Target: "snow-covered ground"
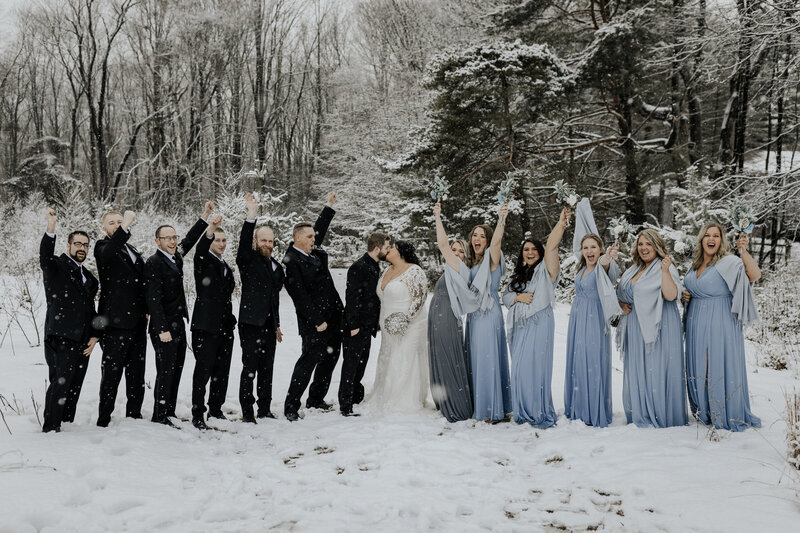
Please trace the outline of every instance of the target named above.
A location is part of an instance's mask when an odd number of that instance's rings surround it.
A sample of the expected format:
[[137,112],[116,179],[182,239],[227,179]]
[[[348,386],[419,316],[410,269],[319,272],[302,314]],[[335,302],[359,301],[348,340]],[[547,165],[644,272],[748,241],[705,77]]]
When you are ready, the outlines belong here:
[[[60,434],[41,434],[31,395],[42,408],[47,373],[42,348],[22,348],[19,333],[0,348],[0,389],[2,410],[12,434],[0,422],[0,532],[183,531],[187,532],[282,531],[590,531],[798,531],[800,516],[797,479],[784,465],[783,390],[800,389],[793,373],[754,367],[753,346],[748,346],[749,382],[754,412],[763,419],[763,428],[738,434],[722,432],[720,441],[711,441],[705,428],[696,424],[673,429],[641,429],[625,424],[621,401],[622,363],[614,357],[614,424],[599,430],[560,417],[557,428],[542,430],[510,423],[491,425],[471,421],[449,424],[433,410],[407,415],[378,414],[361,407],[361,418],[312,411],[296,424],[283,419],[260,421],[256,427],[235,421],[217,424],[228,431],[199,432],[184,422],[181,432],[143,420],[125,420],[123,388],[109,429],[96,428],[100,351],[93,353],[75,424],[66,424]],[[284,291],[282,302],[284,340],[276,354],[273,412],[282,413],[282,402],[300,345],[293,306]],[[557,410],[563,414],[564,352],[569,306],[556,307],[556,340],[553,391]],[[237,345],[225,409],[231,418],[238,418],[238,376],[242,365]],[[190,418],[190,384],[194,358],[189,353],[183,375],[177,415]],[[370,390],[378,350],[375,342],[365,383]],[[149,350],[147,384],[154,382],[153,350]],[[326,400],[336,402],[339,367]],[[148,389],[144,416],[151,414],[152,390]],[[334,271],[338,286],[343,286],[344,271]]]

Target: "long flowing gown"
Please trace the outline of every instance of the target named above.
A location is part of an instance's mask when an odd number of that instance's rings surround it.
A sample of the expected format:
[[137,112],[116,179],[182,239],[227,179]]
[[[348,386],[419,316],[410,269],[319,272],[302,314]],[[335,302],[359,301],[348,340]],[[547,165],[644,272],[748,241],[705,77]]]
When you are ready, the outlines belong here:
[[428,337],[431,391],[436,406],[450,423],[465,420],[472,416],[473,410],[469,358],[464,341],[462,320],[454,314],[452,307],[444,273],[435,285],[428,313]]
[[[368,403],[388,411],[412,411],[422,409],[429,391],[427,336],[427,312],[424,305],[427,293],[427,278],[420,266],[412,265],[402,274],[391,281],[382,289],[384,273],[380,279],[376,290],[381,302],[380,318],[381,332],[381,342],[373,391]],[[410,319],[407,327],[402,335],[388,332],[386,319],[397,313],[406,314]]]
[[659,335],[652,349],[647,352],[633,297],[633,285],[629,282],[621,281],[617,291],[621,301],[628,303],[632,306],[632,310],[627,316],[627,325],[625,333],[626,350],[624,356],[623,403],[628,424],[632,422],[639,427],[667,427],[687,424],[686,397],[684,383],[685,378],[682,339],[682,327],[676,301],[664,301]]
[[685,277],[685,286],[692,296],[688,308],[686,320],[686,341],[687,385],[691,411],[705,424],[734,431],[741,431],[751,427],[761,427],[760,419],[751,413],[746,371],[744,341],[742,323],[736,321],[731,311],[733,295],[715,266],[709,266],[698,278],[695,270],[691,270]]
[[[500,265],[490,274],[490,290],[494,304],[486,311],[479,310],[468,314],[466,339],[472,373],[472,384],[474,405],[473,418],[479,420],[502,420],[511,410],[511,398],[506,337],[502,311],[499,299],[499,288],[505,269],[501,259]],[[476,265],[471,268],[471,279],[474,279],[481,265]]]
[[598,266],[584,275],[585,267],[581,269],[575,279],[576,296],[572,304],[568,328],[564,398],[565,406],[565,416],[571,419],[579,419],[589,425],[597,427],[607,427],[612,420],[611,381],[611,334],[606,332],[603,311],[597,287],[597,269],[603,266]]
[[[554,340],[554,316],[552,306],[548,305],[521,324],[514,323],[510,346],[511,358],[511,379],[513,420],[518,423],[528,423],[536,427],[543,428],[556,426],[557,417],[552,400],[552,379]],[[530,305],[514,301],[516,293],[507,288],[503,298],[507,308],[516,305]]]

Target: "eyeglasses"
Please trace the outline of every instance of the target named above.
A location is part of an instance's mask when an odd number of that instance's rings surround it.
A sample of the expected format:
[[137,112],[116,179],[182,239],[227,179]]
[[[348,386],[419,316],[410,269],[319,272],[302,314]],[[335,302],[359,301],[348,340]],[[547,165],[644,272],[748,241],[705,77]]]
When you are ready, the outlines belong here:
[[158,239],[168,241],[177,241],[179,237],[178,235],[171,235],[173,236],[168,236],[158,237]]
[[71,245],[88,250],[90,245],[89,241],[84,243],[85,242],[72,241]]

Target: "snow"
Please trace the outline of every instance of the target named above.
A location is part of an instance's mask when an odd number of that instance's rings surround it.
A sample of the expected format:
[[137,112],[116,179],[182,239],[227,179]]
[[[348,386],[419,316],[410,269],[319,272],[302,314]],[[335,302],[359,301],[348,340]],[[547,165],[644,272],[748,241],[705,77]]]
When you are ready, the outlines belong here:
[[[255,426],[236,421],[215,423],[226,431],[199,432],[184,421],[181,432],[143,420],[124,420],[124,393],[121,387],[112,424],[106,429],[97,428],[100,349],[93,353],[75,424],[65,424],[61,434],[41,434],[30,396],[43,403],[46,373],[41,347],[27,348],[20,333],[11,331],[0,350],[0,408],[13,435],[0,422],[0,532],[193,531],[447,531],[553,531],[558,530],[669,531],[791,531],[798,522],[797,476],[785,467],[784,390],[800,389],[797,377],[788,372],[755,367],[755,349],[748,344],[749,383],[754,413],[762,418],[763,428],[738,434],[721,431],[721,441],[709,440],[707,429],[698,425],[658,430],[625,425],[621,399],[622,362],[614,356],[614,423],[600,430],[563,418],[564,357],[569,306],[556,306],[556,341],[553,383],[554,402],[561,416],[555,429],[540,430],[507,422],[494,425],[471,421],[449,424],[432,409],[415,414],[387,414],[358,405],[359,418],[343,418],[336,412],[305,411],[305,419],[291,424],[280,415],[292,368],[300,348],[293,306],[284,291],[281,302],[284,339],[276,354],[273,409],[280,419],[261,421]],[[238,380],[241,364],[238,345],[235,350],[225,411],[232,418],[239,418]],[[179,394],[178,415],[189,419],[193,357],[189,352]],[[379,342],[374,342],[365,380],[369,391],[375,370]],[[327,401],[335,403],[340,367],[336,369]],[[147,383],[154,382],[153,352],[148,350]],[[152,389],[147,390],[144,415],[149,418],[152,407]],[[345,270],[333,271],[338,288],[343,290]]]

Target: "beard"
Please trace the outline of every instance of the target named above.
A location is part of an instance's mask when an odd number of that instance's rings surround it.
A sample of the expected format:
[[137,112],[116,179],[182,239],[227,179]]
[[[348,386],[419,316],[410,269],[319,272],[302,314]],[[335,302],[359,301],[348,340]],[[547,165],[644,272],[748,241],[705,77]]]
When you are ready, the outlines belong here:
[[78,263],[82,263],[85,259],[86,257],[86,253],[81,251],[80,252],[76,252],[74,255],[70,254],[71,258]]
[[378,257],[379,261],[386,261],[386,258],[388,254],[388,251],[387,253],[379,252]]

